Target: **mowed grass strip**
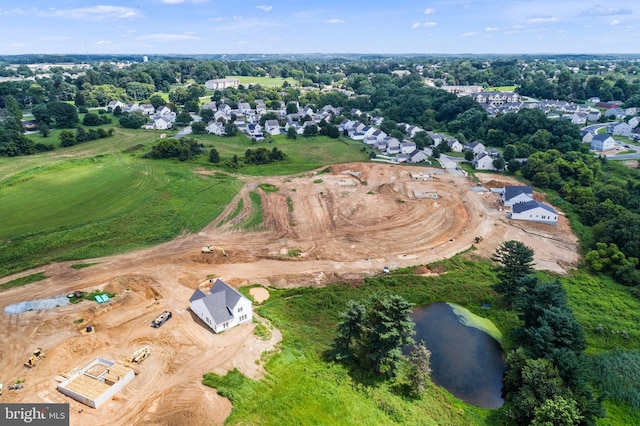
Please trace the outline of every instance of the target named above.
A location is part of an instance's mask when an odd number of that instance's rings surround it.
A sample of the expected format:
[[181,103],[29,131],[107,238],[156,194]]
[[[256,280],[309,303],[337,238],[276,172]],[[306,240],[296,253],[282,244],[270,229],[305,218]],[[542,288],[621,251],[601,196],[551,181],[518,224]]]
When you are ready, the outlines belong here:
[[108,255],[170,240],[184,231],[194,232],[202,228],[219,215],[240,189],[241,183],[236,179],[227,175],[202,176],[193,172],[193,165],[168,161],[156,161],[115,154],[88,159],[69,160],[50,168],[43,167],[14,176],[10,182],[0,186],[0,267],[0,276],[59,260],[74,260]]
[[282,85],[286,80],[291,85],[296,85],[297,83],[294,79],[290,78],[272,77],[245,76],[228,76],[228,78],[237,78],[242,86],[243,85],[259,84],[260,86],[267,87],[282,87]]

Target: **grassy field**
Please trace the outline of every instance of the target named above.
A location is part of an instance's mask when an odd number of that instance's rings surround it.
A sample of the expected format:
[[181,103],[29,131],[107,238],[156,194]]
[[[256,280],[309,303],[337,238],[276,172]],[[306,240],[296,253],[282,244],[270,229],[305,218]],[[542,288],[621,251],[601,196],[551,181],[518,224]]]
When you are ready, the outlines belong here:
[[293,86],[297,85],[297,81],[291,78],[286,78],[274,77],[276,78],[268,77],[239,76],[227,76],[227,78],[237,78],[241,85],[259,84],[264,87],[281,87],[284,82],[286,81]]
[[513,85],[514,86],[500,86],[490,87],[486,89],[486,91],[501,92],[514,92],[517,86]]
[[[207,148],[215,147],[219,152],[221,159],[221,164],[235,154],[242,158],[246,150],[261,147],[271,149],[275,146],[288,156],[288,160],[267,165],[245,165],[235,172],[247,175],[262,176],[288,175],[307,171],[327,165],[358,161],[368,161],[368,154],[362,151],[363,143],[347,139],[334,139],[323,136],[309,137],[299,137],[295,140],[287,139],[285,134],[273,137],[273,143],[261,142],[253,144],[246,135],[238,135],[234,137],[221,137],[210,135],[198,137]],[[198,160],[203,166],[214,167],[207,160],[207,156],[202,156]]]
[[[37,142],[54,143],[55,151],[15,158],[0,157],[0,258],[0,277],[53,261],[82,259],[113,254],[169,240],[184,231],[195,232],[217,217],[241,187],[239,181],[228,174],[205,176],[194,173],[195,168],[217,169],[224,166],[208,163],[206,154],[184,163],[167,160],[152,160],[141,158],[159,139],[160,132],[116,128],[115,136],[65,148],[59,148],[58,131],[54,131],[47,139],[36,133],[28,136]],[[286,161],[261,166],[249,165],[229,172],[253,175],[283,175],[299,173],[330,164],[354,161],[367,161],[367,155],[361,151],[361,144],[353,141],[323,137],[288,139],[284,136],[276,136],[272,144],[262,143],[254,144],[244,135],[226,138],[207,135],[196,137],[209,148],[215,146],[224,161],[235,154],[242,158],[247,149],[262,146],[279,148],[290,158]],[[257,226],[263,221],[255,213],[244,226]],[[252,198],[253,212],[257,212],[255,194]]]
[[[0,276],[57,260],[83,259],[121,252],[169,240],[184,231],[195,232],[217,217],[242,186],[238,180],[225,174],[204,176],[193,173],[193,165],[143,159],[130,154],[113,153],[83,157],[83,151],[76,152],[75,158],[62,159],[50,154],[24,158],[30,166],[10,164],[7,168],[15,172],[0,182],[0,246]],[[85,149],[79,146],[66,150],[54,151],[57,155]],[[22,158],[13,160],[21,164]]]
[[236,371],[222,377],[206,374],[203,382],[214,387],[232,400],[234,407],[227,424],[294,425],[304,424],[333,425],[378,424],[382,425],[401,424],[424,425],[438,424],[457,425],[475,425],[494,424],[494,412],[467,405],[456,399],[443,389],[432,385],[419,400],[402,394],[402,379],[385,382],[370,376],[351,371],[344,366],[327,360],[326,353],[330,346],[339,314],[350,299],[365,299],[375,291],[399,294],[418,305],[444,300],[458,303],[483,316],[489,316],[503,331],[513,328],[516,321],[515,314],[480,307],[482,303],[495,303],[496,295],[488,286],[495,279],[487,264],[471,262],[458,257],[441,263],[448,273],[439,277],[423,277],[414,275],[408,270],[399,270],[388,276],[367,280],[365,285],[338,284],[322,288],[305,288],[286,290],[271,290],[271,298],[257,311],[272,321],[283,333],[282,350],[265,358],[268,375],[263,380],[255,381],[246,378]]

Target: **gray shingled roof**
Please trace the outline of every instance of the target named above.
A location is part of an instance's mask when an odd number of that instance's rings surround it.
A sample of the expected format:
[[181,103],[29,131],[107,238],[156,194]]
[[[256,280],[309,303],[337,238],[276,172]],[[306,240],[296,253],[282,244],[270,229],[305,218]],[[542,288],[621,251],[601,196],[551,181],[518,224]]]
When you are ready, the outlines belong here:
[[515,204],[512,208],[512,213],[522,213],[532,209],[540,207],[554,214],[558,214],[553,207],[547,205],[542,203],[534,200],[522,203]]
[[197,289],[189,300],[190,303],[201,298],[206,297],[206,295],[202,290],[198,289]]
[[504,186],[504,199],[509,200],[521,194],[525,194],[531,196],[533,195],[533,191],[531,186]]

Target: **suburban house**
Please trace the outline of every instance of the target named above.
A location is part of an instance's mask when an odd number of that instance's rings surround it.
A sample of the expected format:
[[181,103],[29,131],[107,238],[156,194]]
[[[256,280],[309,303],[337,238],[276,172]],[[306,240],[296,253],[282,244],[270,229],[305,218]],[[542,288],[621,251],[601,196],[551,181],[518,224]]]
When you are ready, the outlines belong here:
[[637,127],[632,130],[630,135],[629,138],[634,141],[636,141],[640,140],[640,127]]
[[416,146],[415,142],[405,140],[400,143],[401,153],[406,154],[410,154],[414,151],[416,150]]
[[107,106],[107,110],[111,110],[112,111],[119,107],[122,109],[124,106],[124,104],[118,100],[112,100],[114,101],[110,101]]
[[475,169],[482,170],[496,170],[493,164],[494,159],[487,153],[482,153],[475,158],[472,163]]
[[598,121],[602,115],[600,111],[598,110],[592,111],[594,110],[590,110],[587,116],[587,120],[590,121]]
[[582,141],[584,143],[591,143],[592,140],[595,135],[596,137],[596,133],[589,131],[583,134]]
[[592,139],[590,143],[590,149],[596,151],[600,151],[600,152],[608,150],[613,149],[615,145],[615,141],[614,138],[607,134],[596,134]]
[[625,117],[625,113],[622,109],[618,108],[611,108],[604,112],[605,117],[610,118],[618,119],[619,120],[624,118]]
[[252,305],[250,300],[220,279],[216,279],[208,294],[199,289],[195,291],[189,300],[191,311],[195,314],[208,326],[215,332],[219,333],[243,323],[252,322]]
[[280,133],[280,126],[278,121],[276,120],[266,120],[264,129],[266,133],[268,133],[272,135],[279,135]]
[[206,81],[205,85],[206,89],[213,90],[219,90],[231,87],[237,89],[239,86],[239,79],[235,78],[225,78],[221,79],[215,79]]
[[424,151],[415,149],[412,153],[408,154],[409,156],[409,160],[407,160],[411,163],[417,163],[426,161],[428,158],[428,156]]
[[140,112],[141,112],[146,115],[152,115],[156,112],[154,106],[151,104],[141,104],[139,107]]
[[505,186],[503,190],[502,197],[502,201],[505,206],[513,206],[522,203],[526,203],[533,200],[533,191],[531,186]]
[[613,123],[607,126],[607,133],[612,135],[629,136],[633,127],[629,124],[624,122],[620,122],[618,123]]
[[557,224],[558,214],[554,208],[548,205],[542,203],[535,200],[530,201],[513,205],[510,215],[511,219],[545,223],[555,225]]
[[463,148],[463,146],[457,139],[453,138],[447,138],[446,141],[449,147],[451,152],[462,152]]
[[473,152],[474,155],[478,155],[482,153],[487,149],[485,147],[481,142],[475,141],[468,144],[464,145],[464,149]]
[[210,121],[207,126],[206,129],[209,134],[212,134],[220,136],[225,135],[226,133],[224,124],[222,122],[214,121]]
[[629,119],[628,124],[633,128],[639,127],[640,125],[640,116],[636,116],[638,117],[631,117],[633,118]]

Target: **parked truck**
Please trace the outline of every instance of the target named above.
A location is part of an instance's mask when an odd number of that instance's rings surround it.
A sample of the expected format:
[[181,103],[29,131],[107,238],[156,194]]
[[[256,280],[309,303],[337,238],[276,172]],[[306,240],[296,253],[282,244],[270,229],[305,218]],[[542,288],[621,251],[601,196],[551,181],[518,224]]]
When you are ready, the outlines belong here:
[[165,311],[152,321],[152,327],[157,328],[161,326],[172,317],[172,313],[169,311]]

